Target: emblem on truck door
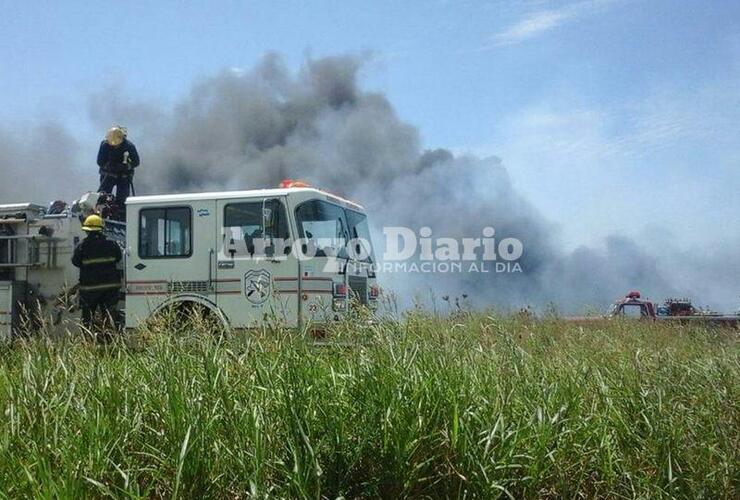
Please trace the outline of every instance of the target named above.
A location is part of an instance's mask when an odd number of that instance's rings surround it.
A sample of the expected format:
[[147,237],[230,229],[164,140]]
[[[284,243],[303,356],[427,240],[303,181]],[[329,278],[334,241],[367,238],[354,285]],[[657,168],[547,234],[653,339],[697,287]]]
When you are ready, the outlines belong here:
[[245,295],[248,301],[257,305],[264,303],[269,297],[272,291],[272,282],[270,273],[266,270],[262,269],[263,270],[251,270],[246,273],[244,279]]

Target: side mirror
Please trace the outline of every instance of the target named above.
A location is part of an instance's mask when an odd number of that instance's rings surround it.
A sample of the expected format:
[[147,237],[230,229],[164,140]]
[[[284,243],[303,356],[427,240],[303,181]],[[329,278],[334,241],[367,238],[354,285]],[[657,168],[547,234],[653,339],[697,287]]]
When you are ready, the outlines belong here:
[[262,205],[262,238],[264,238],[265,247],[265,253],[267,257],[273,257],[275,253],[274,244],[272,240],[277,227],[276,217],[277,218],[278,211],[273,209],[270,205],[275,201],[273,200],[263,200]]
[[268,234],[274,225],[273,211],[272,208],[265,207],[263,202],[262,217],[263,234]]

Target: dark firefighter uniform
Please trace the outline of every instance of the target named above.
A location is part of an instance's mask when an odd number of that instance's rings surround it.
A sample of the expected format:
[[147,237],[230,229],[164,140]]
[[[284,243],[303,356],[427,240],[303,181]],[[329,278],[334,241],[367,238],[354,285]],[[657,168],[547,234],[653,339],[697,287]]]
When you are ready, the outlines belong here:
[[109,240],[102,234],[103,222],[99,216],[91,215],[84,221],[83,228],[89,235],[75,248],[72,260],[73,265],[80,269],[79,278],[79,293],[83,324],[86,328],[91,329],[96,311],[100,310],[105,320],[109,317],[117,323],[117,305],[121,283],[120,274],[116,267],[117,263],[122,259],[121,250],[115,242]]
[[130,192],[130,186],[132,181],[134,168],[138,167],[140,163],[140,157],[134,144],[127,139],[125,130],[120,127],[113,127],[106,133],[106,139],[101,142],[97,159],[97,163],[100,168],[100,183],[99,192],[112,193],[115,186],[116,190],[116,200],[123,206]]

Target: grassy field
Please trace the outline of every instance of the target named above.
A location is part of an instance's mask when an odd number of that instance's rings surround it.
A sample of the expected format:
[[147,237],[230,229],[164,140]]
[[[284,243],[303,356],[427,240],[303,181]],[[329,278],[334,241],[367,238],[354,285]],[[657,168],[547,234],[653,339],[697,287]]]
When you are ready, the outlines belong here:
[[340,344],[318,347],[280,330],[220,339],[201,324],[178,328],[164,323],[106,347],[76,339],[48,342],[37,339],[2,347],[0,374],[0,493],[8,497],[177,497],[182,498],[321,497],[616,498],[738,498],[740,494],[740,356],[737,333],[620,322],[583,327],[556,320],[535,321],[482,314],[450,319],[412,313],[402,320],[363,328],[340,324],[332,335]]

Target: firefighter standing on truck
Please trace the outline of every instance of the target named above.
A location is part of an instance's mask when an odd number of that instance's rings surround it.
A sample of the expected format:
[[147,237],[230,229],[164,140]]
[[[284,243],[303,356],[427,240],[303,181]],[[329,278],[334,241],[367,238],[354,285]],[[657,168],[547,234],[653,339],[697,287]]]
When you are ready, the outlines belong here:
[[134,144],[127,139],[127,132],[125,128],[120,126],[113,126],[107,131],[105,139],[101,142],[97,159],[97,163],[100,168],[100,183],[99,192],[112,194],[114,186],[116,190],[116,201],[123,207],[129,194],[133,179],[134,169],[140,165],[139,155]]
[[99,310],[104,316],[104,321],[112,321],[114,325],[118,327],[117,306],[121,284],[120,274],[117,268],[117,264],[122,258],[121,250],[115,242],[108,240],[102,232],[103,228],[103,219],[97,215],[90,215],[85,219],[82,229],[88,233],[87,237],[75,247],[72,261],[73,265],[79,268],[79,293],[83,324],[88,330],[92,330],[95,313]]

